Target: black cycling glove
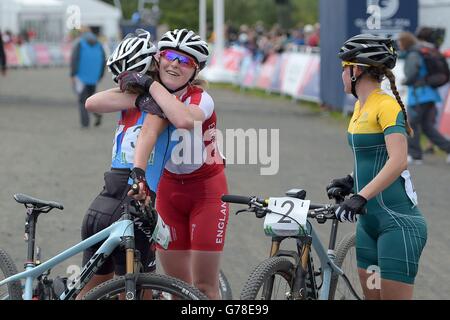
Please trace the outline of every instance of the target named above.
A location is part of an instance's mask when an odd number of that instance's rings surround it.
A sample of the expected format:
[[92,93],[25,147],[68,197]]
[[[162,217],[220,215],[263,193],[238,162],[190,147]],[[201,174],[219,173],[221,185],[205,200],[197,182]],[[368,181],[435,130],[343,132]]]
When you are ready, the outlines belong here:
[[152,97],[149,93],[143,93],[138,96],[135,102],[135,106],[142,112],[146,112],[150,114],[156,115],[163,119],[167,119],[166,115],[164,113],[160,107]]
[[149,92],[149,88],[154,81],[149,75],[139,73],[135,71],[125,71],[119,75],[117,79],[120,86],[120,90],[123,92],[128,91],[145,93]]
[[353,223],[357,221],[356,214],[364,214],[364,207],[368,201],[364,197],[357,194],[353,195],[353,196],[339,204],[338,208],[335,211],[336,218],[341,222],[345,222],[347,221]]
[[332,188],[337,188],[335,187],[342,189],[342,196],[346,196],[353,192],[354,180],[352,176],[350,175],[345,176],[347,177],[337,179],[333,179],[327,186],[326,189],[327,193]]
[[137,167],[135,167],[131,170],[130,177],[133,181],[133,184],[136,184],[138,187],[141,182],[145,185],[144,186],[145,190],[144,189],[146,196],[150,195],[150,189],[147,183],[145,175],[145,170],[142,169]]

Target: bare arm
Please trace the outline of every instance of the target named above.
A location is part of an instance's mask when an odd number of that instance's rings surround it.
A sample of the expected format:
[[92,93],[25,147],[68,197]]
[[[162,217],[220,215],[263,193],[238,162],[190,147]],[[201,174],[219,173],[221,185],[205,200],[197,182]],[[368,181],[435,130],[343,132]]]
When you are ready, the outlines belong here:
[[88,111],[92,112],[103,113],[107,113],[116,112],[128,109],[134,108],[136,99],[138,95],[125,92],[121,92],[119,88],[114,88],[99,92],[90,97],[86,100],[85,107]]
[[134,167],[138,167],[145,170],[147,166],[147,162],[159,136],[166,127],[167,129],[168,121],[159,117],[154,115],[148,114],[145,119],[137,140],[134,158]]
[[405,136],[399,133],[393,133],[385,137],[386,145],[389,157],[389,158],[383,168],[372,181],[363,188],[359,193],[362,196],[368,200],[374,197],[392,184],[401,174],[407,167],[407,140]]
[[174,96],[170,93],[158,82],[154,81],[150,87],[149,91],[151,95],[164,112],[167,117],[172,124],[177,128],[190,129],[194,128],[194,122],[197,121],[203,122],[205,120],[205,116],[202,110],[196,107],[187,107]]
[[[140,168],[145,171],[147,167],[147,163],[151,153],[153,149],[156,144],[158,137],[161,133],[168,125],[168,121],[157,116],[149,114],[145,119],[137,140],[134,158],[134,167]],[[138,200],[142,200],[146,199],[147,205],[150,198],[146,198],[144,185],[143,182],[139,183],[139,193],[134,196],[133,191],[129,191],[128,195],[133,197]],[[156,189],[151,191],[156,192]]]

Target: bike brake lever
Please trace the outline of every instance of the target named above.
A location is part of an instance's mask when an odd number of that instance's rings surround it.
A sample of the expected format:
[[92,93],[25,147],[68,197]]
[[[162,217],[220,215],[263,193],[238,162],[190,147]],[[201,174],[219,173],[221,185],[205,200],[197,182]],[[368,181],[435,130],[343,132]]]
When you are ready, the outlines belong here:
[[240,213],[247,212],[252,212],[248,210],[250,209],[242,209],[240,210],[239,210],[234,214],[237,215]]
[[255,210],[254,211],[257,218],[262,218],[266,216],[266,215],[268,215],[266,214],[271,212],[272,211],[266,208],[258,208]]

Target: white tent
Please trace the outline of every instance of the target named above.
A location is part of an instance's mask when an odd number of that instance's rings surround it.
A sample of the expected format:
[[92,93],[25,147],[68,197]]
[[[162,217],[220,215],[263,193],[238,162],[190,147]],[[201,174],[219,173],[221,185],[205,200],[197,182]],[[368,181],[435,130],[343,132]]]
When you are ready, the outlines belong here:
[[121,17],[121,11],[115,7],[98,0],[57,0],[64,4],[66,11],[71,6],[75,6],[79,7],[81,15],[80,14],[81,25],[96,27],[100,27],[100,33],[108,40],[116,40],[120,35],[120,27],[119,25]]
[[7,1],[0,1],[0,27],[2,31],[9,30],[14,34],[17,34],[28,27],[32,27],[35,29],[44,27],[48,30],[50,30],[49,38],[59,38],[63,33],[62,27],[64,19],[64,15],[65,9],[60,1],[56,0],[9,0]]
[[[31,27],[44,35],[46,41],[61,41],[64,35],[70,31],[70,25],[69,21],[74,21],[79,20],[79,24],[99,28],[101,34],[108,40],[117,39],[120,35],[120,30],[119,25],[121,17],[121,13],[119,9],[98,0],[6,0],[0,0],[0,27],[2,31],[9,30],[16,34],[29,27]],[[75,16],[74,12],[80,12],[79,17]]]

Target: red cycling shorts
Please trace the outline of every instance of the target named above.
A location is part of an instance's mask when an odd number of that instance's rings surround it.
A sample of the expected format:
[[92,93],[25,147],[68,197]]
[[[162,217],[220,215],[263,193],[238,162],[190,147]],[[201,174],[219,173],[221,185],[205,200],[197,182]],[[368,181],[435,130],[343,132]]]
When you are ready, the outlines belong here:
[[[166,225],[170,226],[172,242],[170,242],[168,250],[222,251],[224,246],[225,236],[228,220],[229,212],[229,208],[227,203],[222,202],[221,196],[228,193],[226,178],[223,169],[219,173],[210,177],[190,179],[173,179],[164,174],[159,183],[157,194],[156,209],[163,219]],[[158,250],[164,250],[159,245]]]

